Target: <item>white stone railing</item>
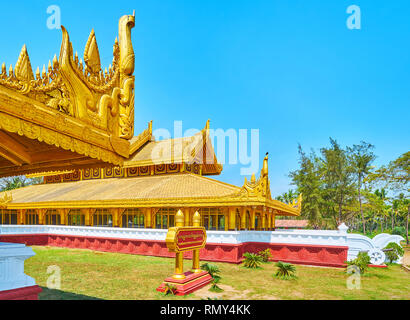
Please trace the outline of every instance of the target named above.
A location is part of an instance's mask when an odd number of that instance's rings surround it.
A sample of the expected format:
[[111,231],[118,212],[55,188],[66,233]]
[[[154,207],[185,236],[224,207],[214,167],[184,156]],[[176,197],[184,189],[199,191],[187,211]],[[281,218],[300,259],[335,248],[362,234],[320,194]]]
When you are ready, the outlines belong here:
[[35,286],[35,280],[24,273],[24,264],[25,260],[35,255],[35,254],[31,248],[27,247],[23,244],[0,243],[0,291],[5,291],[17,289],[26,287]]
[[[347,233],[348,228],[343,224],[336,230],[290,230],[268,231],[207,231],[207,243],[236,244],[251,242],[294,244],[334,246],[346,246],[349,248],[348,253],[348,260],[354,259],[360,251],[367,251],[372,258],[372,263],[383,263],[385,259],[385,255],[381,250],[390,242],[395,242],[399,244],[403,237],[383,234],[371,239],[363,235]],[[0,234],[47,234],[111,238],[145,240],[164,241],[168,230],[160,229],[109,228],[101,227],[54,226],[1,225],[0,226]]]

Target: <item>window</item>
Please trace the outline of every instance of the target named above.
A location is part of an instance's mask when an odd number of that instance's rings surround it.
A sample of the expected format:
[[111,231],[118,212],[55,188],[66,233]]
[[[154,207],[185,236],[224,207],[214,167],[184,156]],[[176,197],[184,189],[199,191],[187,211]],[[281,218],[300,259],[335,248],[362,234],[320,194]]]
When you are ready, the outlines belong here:
[[68,217],[68,225],[73,226],[85,226],[85,214],[82,213],[80,209],[73,209],[75,210],[70,210],[67,219]]
[[159,229],[167,229],[175,226],[175,221],[176,209],[172,208],[163,208],[158,211],[156,215],[156,228]]
[[93,226],[104,227],[112,227],[113,225],[113,219],[112,215],[108,209],[97,209],[93,216]]
[[204,226],[206,230],[225,230],[225,216],[221,209],[217,208],[201,208],[200,211],[202,222],[202,226]]
[[27,210],[25,217],[25,224],[28,225],[37,225],[39,224],[39,220],[38,215],[36,211],[37,210],[31,209],[29,210]]
[[57,210],[53,209],[51,210],[47,210],[45,217],[45,224],[48,225],[61,225],[61,217]]
[[122,216],[122,228],[144,228],[145,226],[145,216],[141,210],[137,208],[132,208],[134,209],[126,209]]
[[17,225],[17,210],[13,210],[1,209],[0,214],[0,226],[1,224],[6,225]]

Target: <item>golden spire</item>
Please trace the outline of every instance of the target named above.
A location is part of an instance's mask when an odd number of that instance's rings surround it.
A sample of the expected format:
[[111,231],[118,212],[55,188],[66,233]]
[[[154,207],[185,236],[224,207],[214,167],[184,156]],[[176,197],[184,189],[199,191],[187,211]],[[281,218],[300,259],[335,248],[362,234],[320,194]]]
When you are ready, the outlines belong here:
[[183,227],[184,225],[184,215],[182,211],[183,210],[178,210],[178,211],[175,217],[175,226],[178,227]]

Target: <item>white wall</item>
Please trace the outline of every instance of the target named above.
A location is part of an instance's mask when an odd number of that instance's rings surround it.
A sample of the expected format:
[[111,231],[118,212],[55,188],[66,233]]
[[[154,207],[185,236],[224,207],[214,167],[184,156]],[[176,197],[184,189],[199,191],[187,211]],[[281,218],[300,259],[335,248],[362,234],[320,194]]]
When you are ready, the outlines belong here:
[[[362,235],[347,233],[348,227],[342,223],[337,230],[300,230],[258,231],[207,231],[207,243],[238,244],[248,242],[255,242],[316,245],[335,246],[345,246],[349,247],[348,254],[348,260],[354,259],[360,251],[368,251],[372,258],[372,263],[377,264],[381,264],[385,262],[385,255],[381,250],[390,242],[395,242],[399,244],[403,237],[384,234],[379,235],[372,239]],[[0,234],[46,234],[99,237],[146,240],[164,241],[168,230],[150,229],[113,228],[91,227],[61,226],[44,226],[4,225],[0,227]]]

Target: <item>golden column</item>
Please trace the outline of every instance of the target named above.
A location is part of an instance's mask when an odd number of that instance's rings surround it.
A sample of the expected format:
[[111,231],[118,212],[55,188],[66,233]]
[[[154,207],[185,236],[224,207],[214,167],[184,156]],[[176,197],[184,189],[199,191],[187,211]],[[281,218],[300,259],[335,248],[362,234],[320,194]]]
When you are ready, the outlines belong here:
[[[176,258],[175,273],[172,277],[175,279],[185,279],[185,276],[183,270],[183,263],[184,259],[183,256],[183,252],[177,252],[176,254]],[[178,227],[184,227],[184,215],[183,213],[180,209],[176,214],[175,219],[175,226]]]
[[229,207],[229,230],[235,230],[236,228],[236,208],[234,207]]
[[[194,250],[193,251],[193,260],[192,272],[195,273],[199,273],[203,271],[200,268],[200,250],[198,249]],[[193,217],[193,226],[196,227],[200,227],[201,225],[201,217],[199,212],[197,211],[196,211]]]
[[251,224],[250,228],[251,230],[255,230],[255,226],[256,212],[256,207],[254,206],[252,206],[251,213]]
[[240,209],[241,215],[240,214],[241,220],[241,228],[239,229],[244,230],[246,229],[246,207],[243,207]]
[[275,230],[276,228],[276,215],[277,211],[275,210],[274,209],[272,216],[272,230]]
[[145,228],[152,228],[152,209],[150,208],[146,208],[144,209],[145,217]]
[[184,225],[187,226],[191,225],[190,224],[190,208],[185,208],[184,211],[184,217],[185,221]]

